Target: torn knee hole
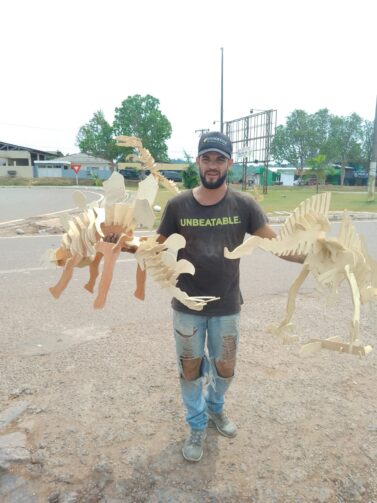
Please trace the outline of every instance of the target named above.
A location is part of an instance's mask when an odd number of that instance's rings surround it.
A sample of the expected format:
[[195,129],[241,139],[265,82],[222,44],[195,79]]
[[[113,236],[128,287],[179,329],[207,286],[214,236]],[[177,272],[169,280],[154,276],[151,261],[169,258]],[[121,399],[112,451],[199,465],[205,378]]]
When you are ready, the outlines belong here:
[[215,364],[216,370],[219,377],[227,378],[235,376],[234,375],[235,365],[236,363],[235,358],[234,360],[228,361],[216,361]]
[[180,357],[180,363],[181,377],[186,380],[194,380],[200,377],[200,373],[201,359],[194,358]]
[[223,338],[222,351],[221,360],[225,361],[230,361],[235,360],[236,354],[237,345],[236,342],[236,337],[232,335],[228,335],[230,336],[224,336]]

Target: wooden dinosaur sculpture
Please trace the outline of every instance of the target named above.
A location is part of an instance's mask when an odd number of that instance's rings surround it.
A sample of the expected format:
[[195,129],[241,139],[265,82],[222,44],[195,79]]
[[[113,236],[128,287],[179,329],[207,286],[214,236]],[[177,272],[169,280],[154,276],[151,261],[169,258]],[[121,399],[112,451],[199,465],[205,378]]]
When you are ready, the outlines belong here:
[[307,199],[301,203],[283,225],[277,237],[271,240],[253,236],[231,252],[226,247],[223,254],[230,259],[235,259],[252,252],[256,247],[270,251],[279,256],[284,256],[301,254],[306,256],[302,270],[290,288],[288,297],[286,315],[279,325],[271,328],[275,333],[280,336],[285,343],[295,341],[298,337],[291,337],[287,332],[292,326],[290,322],[294,312],[297,292],[307,276],[311,272],[320,284],[331,288],[332,294],[336,294],[339,286],[346,279],[350,285],[353,302],[353,314],[349,342],[343,342],[337,337],[326,339],[314,339],[302,346],[301,351],[302,356],[308,355],[322,348],[359,355],[365,355],[373,349],[369,346],[362,346],[359,337],[360,313],[360,305],[365,303],[377,297],[377,262],[369,256],[365,242],[357,233],[347,212],[344,213],[338,237],[327,237],[326,233],[331,228],[327,217],[330,203],[331,193],[323,193]]
[[[211,297],[191,298],[175,286],[179,273],[195,273],[191,263],[181,260],[177,262],[175,257],[168,249],[175,251],[185,245],[185,241],[172,236],[162,245],[156,242],[156,238],[135,238],[134,233],[135,227],[153,228],[155,217],[152,206],[156,197],[159,182],[174,193],[180,189],[160,174],[148,150],[143,148],[139,139],[132,137],[119,137],[118,142],[123,146],[130,146],[139,150],[142,162],[151,170],[151,174],[138,185],[138,190],[134,200],[130,201],[125,189],[123,176],[115,172],[111,176],[104,184],[105,197],[100,207],[86,208],[85,199],[82,193],[75,193],[76,204],[84,211],[78,215],[66,220],[64,224],[66,232],[63,236],[61,246],[53,252],[52,261],[65,268],[57,284],[49,289],[54,298],[58,298],[69,284],[75,267],[89,267],[90,276],[85,288],[93,293],[99,271],[100,261],[105,261],[99,284],[98,292],[93,305],[98,309],[104,307],[112,279],[116,261],[122,249],[137,251],[138,268],[136,277],[137,285],[135,296],[143,300],[145,293],[146,269],[153,269],[152,277],[156,279],[163,288],[167,288],[183,303],[194,310],[201,310],[207,302],[216,299]],[[117,242],[113,243],[105,238],[117,235]]]

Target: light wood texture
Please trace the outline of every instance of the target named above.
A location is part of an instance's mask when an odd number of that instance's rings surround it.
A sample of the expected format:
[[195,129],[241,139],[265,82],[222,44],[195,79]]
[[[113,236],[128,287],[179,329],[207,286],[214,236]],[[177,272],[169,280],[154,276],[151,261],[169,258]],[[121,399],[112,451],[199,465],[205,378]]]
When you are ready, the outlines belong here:
[[357,355],[367,355],[371,350],[370,346],[362,346],[359,339],[360,305],[377,298],[377,262],[370,257],[364,241],[357,233],[347,212],[345,210],[338,237],[327,237],[326,233],[330,230],[330,223],[327,217],[330,203],[331,193],[323,193],[307,199],[298,206],[282,227],[277,238],[269,240],[253,235],[233,251],[224,248],[225,257],[235,259],[251,253],[257,247],[271,252],[281,257],[292,255],[306,255],[303,268],[289,290],[286,312],[284,319],[276,326],[268,327],[271,331],[280,337],[283,343],[295,342],[298,338],[289,334],[292,329],[291,319],[294,313],[296,297],[300,287],[310,272],[321,285],[329,288],[333,296],[336,294],[341,283],[346,280],[350,287],[353,303],[353,309],[349,342],[344,342],[331,339],[322,340],[314,339],[302,347],[301,355],[306,356],[322,348]]
[[156,181],[162,185],[168,190],[177,195],[180,191],[176,183],[168,179],[162,175],[159,171],[159,169],[149,151],[149,150],[143,147],[140,139],[134,137],[126,136],[119,136],[115,138],[118,146],[128,147],[132,147],[138,150],[139,154],[138,160],[143,164],[144,168],[150,170],[151,174],[155,179]]
[[[62,238],[60,247],[53,252],[52,260],[57,265],[65,267],[61,277],[56,285],[49,290],[56,299],[60,296],[72,278],[75,267],[89,267],[89,280],[84,287],[87,291],[94,293],[96,281],[100,277],[97,294],[93,304],[95,309],[102,309],[105,305],[114,272],[116,261],[122,249],[135,253],[138,263],[135,296],[139,299],[144,300],[147,270],[151,271],[150,276],[187,306],[194,310],[201,310],[206,303],[217,299],[213,297],[190,297],[176,287],[178,275],[183,273],[194,274],[195,270],[194,266],[186,260],[177,261],[176,254],[178,250],[185,246],[185,239],[179,235],[172,235],[162,244],[157,243],[157,236],[139,239],[133,235],[136,228],[153,228],[155,217],[152,207],[154,203],[160,183],[174,193],[179,192],[178,187],[159,173],[154,161],[148,150],[144,149],[139,138],[121,136],[117,139],[118,145],[136,148],[139,152],[140,160],[151,173],[146,179],[139,183],[137,194],[133,202],[125,189],[123,176],[115,172],[104,184],[104,198],[100,207],[86,204],[85,196],[79,191],[74,192],[74,203],[83,211],[77,216],[63,217],[62,222],[66,231]],[[101,274],[99,269],[102,259],[104,266]]]

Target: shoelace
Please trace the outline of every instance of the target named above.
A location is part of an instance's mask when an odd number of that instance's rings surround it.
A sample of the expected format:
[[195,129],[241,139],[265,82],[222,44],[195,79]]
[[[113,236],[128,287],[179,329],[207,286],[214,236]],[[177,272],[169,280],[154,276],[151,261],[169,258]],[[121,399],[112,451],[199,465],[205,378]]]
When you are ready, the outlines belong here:
[[190,442],[191,444],[200,446],[201,445],[204,433],[205,432],[203,432],[199,430],[192,430],[191,433],[190,438]]

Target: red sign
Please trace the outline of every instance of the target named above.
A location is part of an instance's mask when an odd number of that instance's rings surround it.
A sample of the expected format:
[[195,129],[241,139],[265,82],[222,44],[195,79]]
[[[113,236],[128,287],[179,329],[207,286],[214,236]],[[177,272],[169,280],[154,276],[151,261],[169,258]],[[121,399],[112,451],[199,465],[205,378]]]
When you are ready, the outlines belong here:
[[77,175],[77,173],[78,173],[81,167],[81,165],[79,164],[71,164],[71,169],[73,169]]

